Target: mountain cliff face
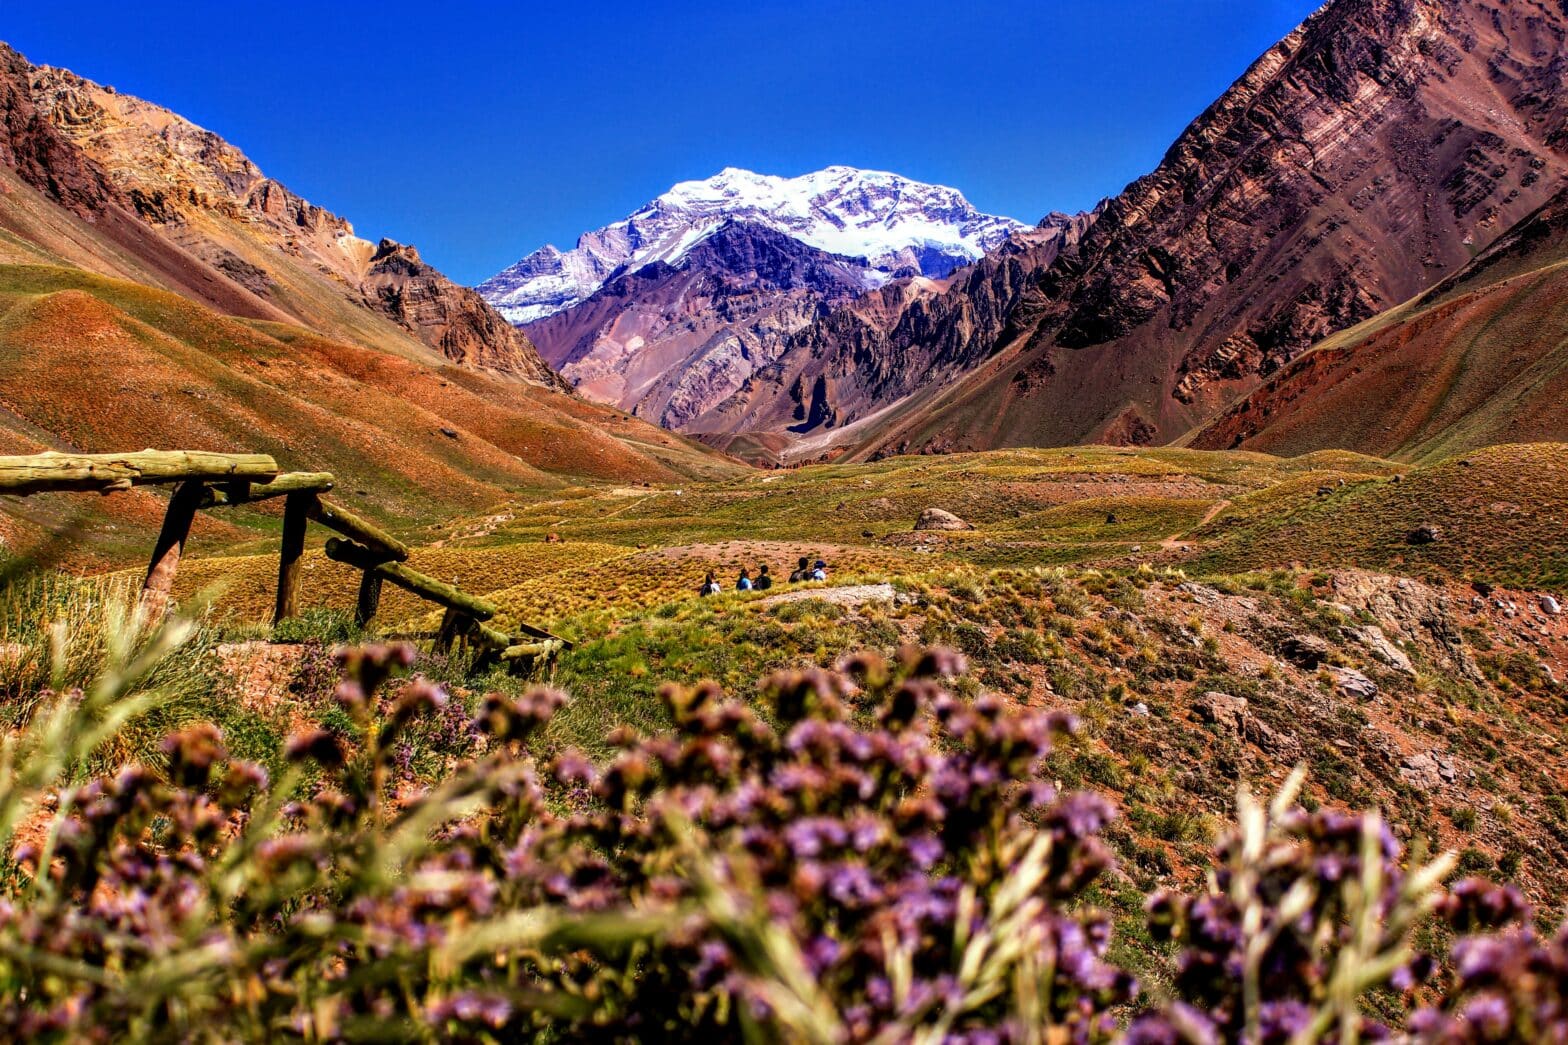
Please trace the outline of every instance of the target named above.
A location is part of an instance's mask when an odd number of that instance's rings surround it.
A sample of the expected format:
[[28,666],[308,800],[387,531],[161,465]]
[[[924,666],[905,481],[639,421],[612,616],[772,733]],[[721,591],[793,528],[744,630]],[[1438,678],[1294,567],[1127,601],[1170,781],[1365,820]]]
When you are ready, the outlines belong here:
[[914,181],[891,173],[837,166],[788,179],[729,167],[708,180],[681,182],[624,220],[583,235],[569,253],[547,245],[480,285],[479,290],[515,324],[531,323],[583,301],[615,275],[658,262],[674,265],[720,226],[733,221],[773,230],[825,253],[861,259],[867,287],[879,285],[896,275],[940,276],[974,260],[1026,226],[1011,219],[982,214],[954,189]]
[[676,262],[656,261],[614,277],[577,305],[529,325],[529,332],[549,362],[590,399],[609,403],[674,430],[701,429],[707,413],[738,389],[756,369],[771,362],[789,335],[832,306],[851,300],[866,289],[860,260],[828,254],[765,226],[728,220],[689,248]]
[[172,289],[236,316],[303,323],[315,330],[407,355],[430,354],[561,387],[524,336],[501,320],[478,296],[401,251],[380,248],[355,236],[348,221],[304,200],[258,170],[237,148],[166,109],[94,83],[65,70],[34,66],[0,44],[0,101],[4,106],[0,157],[29,187],[103,229],[114,247],[98,250],[77,241],[56,243],[64,260]]
[[1315,346],[1187,440],[1199,449],[1241,448],[1288,455],[1341,446],[1377,455],[1428,458],[1472,450],[1493,443],[1561,440],[1568,429],[1568,189],[1503,235],[1460,271],[1417,299]]
[[[1111,201],[1079,243],[1037,273],[993,344],[969,352],[983,361],[955,385],[930,389],[891,411],[887,423],[865,440],[858,453],[1089,441],[1164,442],[1206,419],[1313,343],[1411,297],[1443,278],[1557,191],[1568,171],[1568,12],[1554,0],[1334,0],[1260,60],[1179,138],[1158,168]],[[823,354],[849,359],[855,346],[828,344]]]
[[[508,317],[522,324],[545,358],[583,393],[673,429],[706,434],[727,432],[762,415],[786,417],[802,397],[771,378],[753,387],[752,375],[777,365],[794,333],[896,277],[902,280],[890,293],[896,301],[931,288],[931,276],[944,277],[1026,230],[1020,223],[979,213],[953,189],[913,182],[892,174],[835,167],[788,180],[729,168],[707,181],[681,183],[621,222],[584,235],[570,253],[544,247],[478,288]],[[761,387],[789,403],[751,402]],[[821,406],[818,422],[831,420]],[[749,403],[727,403],[738,394]]]
[[1035,229],[1017,234],[975,264],[940,282],[918,278],[897,281],[832,310],[791,336],[770,365],[761,369],[694,431],[727,448],[737,436],[772,435],[771,444],[799,443],[784,456],[810,452],[877,421],[885,407],[921,390],[952,380],[982,360],[1005,333],[1019,303],[1037,273],[1079,240],[1096,219],[1094,214],[1071,216],[1052,214]]

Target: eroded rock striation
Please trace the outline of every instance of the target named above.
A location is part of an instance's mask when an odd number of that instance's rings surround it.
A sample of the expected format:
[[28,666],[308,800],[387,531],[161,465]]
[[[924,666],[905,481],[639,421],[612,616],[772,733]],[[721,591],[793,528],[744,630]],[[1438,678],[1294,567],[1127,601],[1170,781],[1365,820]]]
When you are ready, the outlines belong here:
[[[996,335],[970,351],[980,361],[956,388],[937,388],[862,441],[860,453],[1103,440],[1163,442],[1181,434],[1324,337],[1406,300],[1442,279],[1556,192],[1568,171],[1568,10],[1548,0],[1334,0],[1269,52],[1182,134],[1157,169],[1109,202],[1078,243],[1035,274]],[[850,357],[855,347],[845,343],[824,352]],[[933,330],[926,344],[950,336]]]

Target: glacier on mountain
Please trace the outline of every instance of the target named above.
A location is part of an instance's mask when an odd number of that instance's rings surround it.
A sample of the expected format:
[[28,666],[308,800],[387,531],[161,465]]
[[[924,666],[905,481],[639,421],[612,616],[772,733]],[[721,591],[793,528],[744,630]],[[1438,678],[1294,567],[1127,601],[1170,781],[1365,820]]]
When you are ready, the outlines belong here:
[[766,175],[731,167],[706,180],[681,182],[623,220],[583,235],[570,252],[544,246],[478,286],[480,293],[516,325],[535,321],[579,303],[620,271],[633,271],[659,261],[676,266],[688,251],[728,221],[757,223],[829,253],[862,260],[868,289],[896,275],[944,276],[956,267],[974,261],[1026,224],[977,211],[956,189],[919,182],[888,172],[834,166],[792,178]]

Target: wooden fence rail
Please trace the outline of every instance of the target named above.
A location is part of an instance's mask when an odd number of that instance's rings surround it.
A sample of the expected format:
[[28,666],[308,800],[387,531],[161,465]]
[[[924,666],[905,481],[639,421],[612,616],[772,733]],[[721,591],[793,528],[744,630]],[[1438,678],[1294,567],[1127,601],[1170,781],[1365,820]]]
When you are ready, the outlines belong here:
[[570,644],[542,629],[523,624],[515,637],[484,624],[499,613],[498,606],[405,565],[410,547],[373,524],[322,496],[335,486],[331,472],[283,472],[269,455],[147,450],[122,454],[70,454],[54,452],[23,456],[0,456],[0,494],[25,495],[47,492],[96,492],[107,494],[141,485],[174,485],[146,573],[141,596],[146,613],[155,617],[164,614],[192,523],[198,510],[245,505],[277,497],[285,497],[274,620],[274,624],[298,614],[302,560],[309,521],[342,535],[326,541],[326,557],[362,571],[355,620],[366,626],[377,615],[382,582],[391,582],[446,610],[435,641],[440,648],[461,640],[481,650],[481,661],[527,664],[550,658]]

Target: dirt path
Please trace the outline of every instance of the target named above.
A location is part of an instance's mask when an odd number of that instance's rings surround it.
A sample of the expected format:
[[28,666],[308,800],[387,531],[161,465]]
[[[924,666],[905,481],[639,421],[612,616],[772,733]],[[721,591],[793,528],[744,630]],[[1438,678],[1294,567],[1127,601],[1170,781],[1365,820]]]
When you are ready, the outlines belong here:
[[1192,527],[1163,539],[1160,544],[1160,550],[1170,552],[1181,551],[1184,545],[1190,543],[1184,540],[1185,534],[1200,530],[1211,522],[1224,510],[1233,504],[1230,499],[1222,499],[1213,505],[1197,523]]
[[873,601],[893,601],[897,594],[890,583],[875,583],[799,590],[768,597],[759,601],[761,605],[769,606],[808,600],[818,600],[842,606],[851,607]]

